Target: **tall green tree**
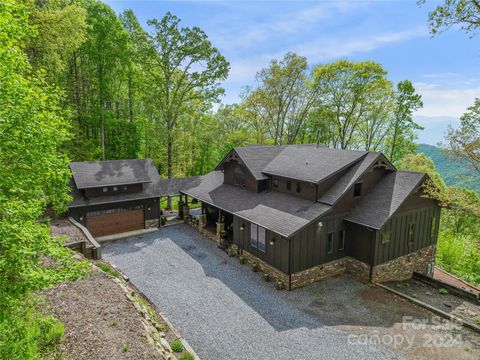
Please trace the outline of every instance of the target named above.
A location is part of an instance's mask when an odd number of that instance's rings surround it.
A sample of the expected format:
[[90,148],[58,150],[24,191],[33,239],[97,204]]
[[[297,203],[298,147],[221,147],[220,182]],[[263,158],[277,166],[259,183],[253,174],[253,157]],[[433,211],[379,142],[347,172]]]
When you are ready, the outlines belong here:
[[308,80],[307,71],[307,59],[292,53],[288,53],[280,60],[275,59],[271,61],[269,66],[259,71],[256,76],[259,86],[248,95],[249,99],[245,103],[253,114],[258,117],[260,122],[268,124],[269,132],[275,145],[279,145],[283,143],[291,144],[295,142],[300,133],[307,118],[314,101],[314,91],[306,85]]
[[466,159],[473,171],[480,175],[480,99],[477,98],[473,106],[469,107],[467,112],[461,116],[461,123],[459,128],[455,129],[450,126],[446,135],[446,142],[443,146],[449,155],[456,159]]
[[160,21],[155,19],[149,20],[148,24],[152,27],[153,33],[150,37],[155,53],[147,57],[144,65],[150,81],[150,97],[158,108],[158,122],[165,124],[167,147],[167,178],[173,178],[173,135],[179,119],[187,110],[190,105],[197,100],[208,103],[215,102],[223,91],[219,83],[227,77],[229,69],[229,64],[216,48],[212,46],[206,34],[198,27],[189,28],[180,26],[180,19],[168,12]]
[[[41,73],[33,71],[25,52],[29,41],[37,32],[28,24],[29,14],[25,5],[17,1],[5,0],[0,7],[0,105],[0,337],[0,359],[38,359],[43,354],[39,345],[44,335],[40,329],[41,320],[32,306],[32,292],[77,275],[77,271],[85,265],[81,262],[74,262],[68,249],[64,248],[59,240],[52,239],[49,234],[49,227],[39,221],[49,203],[58,211],[64,210],[69,198],[67,185],[70,177],[67,158],[60,151],[61,144],[69,138],[68,112],[64,111],[62,94],[47,83]],[[49,331],[48,325],[42,330]]]
[[380,64],[371,61],[357,62],[351,62],[344,59],[330,64],[317,66],[314,70],[313,88],[315,89],[317,96],[316,112],[326,124],[328,135],[328,144],[335,148],[363,148],[367,150],[377,150],[385,137],[387,129],[386,123],[391,102],[392,84],[386,77],[387,73]]
[[415,148],[414,140],[416,136],[415,130],[422,130],[423,128],[412,119],[413,112],[423,107],[423,103],[421,99],[421,95],[417,94],[411,82],[407,80],[398,82],[394,102],[395,100],[390,136],[388,140],[389,144],[389,153],[390,161],[396,162],[403,158],[406,154],[414,152]]

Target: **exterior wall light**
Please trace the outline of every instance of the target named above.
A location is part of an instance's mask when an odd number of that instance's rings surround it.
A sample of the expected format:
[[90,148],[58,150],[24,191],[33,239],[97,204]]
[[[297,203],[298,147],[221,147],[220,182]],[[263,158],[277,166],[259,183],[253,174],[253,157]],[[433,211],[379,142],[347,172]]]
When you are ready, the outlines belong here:
[[319,220],[318,225],[321,229],[323,226],[323,222],[321,221],[320,222]]
[[270,243],[268,244],[273,246],[275,244],[276,240],[275,238],[271,238],[269,242]]
[[149,211],[152,209],[149,207],[146,209]]
[[84,220],[83,216],[78,219],[81,221],[83,221]]
[[241,224],[240,229],[240,231],[243,231],[245,229],[245,225],[243,224]]

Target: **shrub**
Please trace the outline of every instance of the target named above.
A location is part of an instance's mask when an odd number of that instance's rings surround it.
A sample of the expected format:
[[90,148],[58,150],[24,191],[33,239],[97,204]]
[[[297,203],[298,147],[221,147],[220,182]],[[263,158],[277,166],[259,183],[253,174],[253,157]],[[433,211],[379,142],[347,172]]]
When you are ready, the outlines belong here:
[[160,221],[161,226],[165,225],[167,220],[165,216],[161,216]]
[[257,272],[258,270],[258,264],[256,262],[252,262],[251,264],[252,270],[253,272]]
[[476,322],[480,327],[480,316],[476,318]]
[[122,346],[122,350],[123,352],[127,352],[129,347],[129,343],[127,342],[125,343],[123,343]]
[[183,354],[180,358],[179,360],[194,360],[194,356],[190,353],[186,352],[188,353]]
[[58,348],[60,344],[61,339],[64,334],[64,326],[60,321],[53,317],[49,316],[39,318],[39,333],[40,337],[39,342],[39,347],[42,353],[50,353],[55,352]]
[[241,256],[240,254],[239,259],[240,264],[244,264],[246,263],[246,259],[242,254]]
[[270,281],[270,275],[267,273],[263,273],[262,276],[265,281],[268,282]]
[[438,291],[439,294],[444,295],[448,294],[449,293],[447,289],[443,288],[439,288]]
[[183,345],[180,340],[177,339],[173,341],[171,345],[171,349],[175,352],[182,352],[184,348]]

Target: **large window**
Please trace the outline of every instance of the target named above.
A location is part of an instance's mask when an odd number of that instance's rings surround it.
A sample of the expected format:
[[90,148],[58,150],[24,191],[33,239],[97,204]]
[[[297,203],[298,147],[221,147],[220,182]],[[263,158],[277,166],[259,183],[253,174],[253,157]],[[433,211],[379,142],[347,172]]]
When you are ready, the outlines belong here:
[[246,181],[246,177],[244,169],[240,166],[236,166],[234,169],[234,185],[241,187],[245,187]]
[[414,223],[410,223],[409,228],[408,237],[408,241],[410,244],[414,243],[415,233],[415,228],[416,224]]
[[435,237],[436,233],[436,218],[437,217],[433,216],[431,221],[430,236],[433,239]]
[[258,249],[260,251],[265,252],[266,250],[266,229],[259,226],[255,224],[251,224],[250,233],[251,231],[251,247]]
[[334,234],[335,233],[331,232],[327,234],[327,252],[328,254],[332,254],[333,253],[334,243]]
[[391,232],[383,232],[381,236],[382,244],[386,244],[390,242],[391,236]]
[[339,241],[338,250],[344,250],[345,244],[345,237],[346,233],[343,229],[339,231]]

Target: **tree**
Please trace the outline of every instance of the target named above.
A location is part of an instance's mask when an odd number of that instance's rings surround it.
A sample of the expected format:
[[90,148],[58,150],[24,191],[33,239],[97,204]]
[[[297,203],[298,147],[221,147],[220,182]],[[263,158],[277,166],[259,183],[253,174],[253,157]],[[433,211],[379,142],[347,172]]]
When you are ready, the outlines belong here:
[[77,277],[80,270],[85,271],[88,266],[83,262],[76,262],[72,259],[70,250],[63,247],[61,241],[50,236],[48,227],[40,221],[48,204],[58,211],[64,210],[69,200],[68,191],[69,171],[67,157],[59,151],[61,146],[69,137],[68,111],[63,108],[63,94],[47,83],[41,72],[33,71],[24,50],[29,40],[37,34],[28,23],[29,14],[23,2],[7,0],[0,7],[0,94],[0,328],[0,359],[37,359],[41,357],[40,343],[52,324],[44,321],[34,307],[33,292],[64,280]]
[[[150,79],[151,91],[150,96],[158,107],[159,118],[157,120],[165,125],[167,141],[167,172],[168,178],[173,178],[173,134],[179,118],[184,114],[191,103],[197,100],[208,103],[216,101],[223,90],[220,86],[220,81],[226,79],[229,69],[229,64],[216,48],[212,46],[205,33],[199,27],[180,27],[180,19],[168,12],[160,21],[154,19],[147,22],[153,29],[153,33],[150,37],[155,53],[145,59],[145,68]],[[169,208],[171,204],[170,198],[168,204]]]
[[480,98],[476,98],[473,106],[469,107],[467,112],[460,117],[461,123],[459,129],[454,129],[450,126],[446,135],[446,139],[447,143],[443,145],[449,155],[456,159],[466,159],[470,165],[472,169],[480,175]]
[[245,102],[250,110],[254,113],[256,117],[261,118],[261,122],[268,124],[269,131],[275,145],[279,145],[283,143],[294,144],[308,116],[310,110],[314,102],[314,92],[307,85],[308,78],[306,74],[307,68],[307,59],[292,53],[287,53],[280,61],[275,59],[271,61],[269,67],[261,70],[257,74],[256,78],[260,85],[259,87],[248,94],[248,100]]
[[417,94],[412,84],[409,80],[405,80],[398,83],[395,95],[395,102],[392,121],[390,138],[388,139],[390,147],[389,152],[390,161],[396,162],[403,158],[407,153],[411,153],[414,151],[415,145],[413,141],[416,135],[414,130],[422,130],[423,128],[413,121],[412,115],[414,111],[423,107],[423,103],[421,99],[421,95]]
[[[455,25],[460,25],[461,29],[472,36],[474,36],[480,26],[480,1],[476,0],[445,0],[442,4],[437,6],[434,10],[429,13],[429,24],[430,32],[434,35],[445,31]],[[420,0],[417,2],[421,5],[424,4],[427,0]]]
[[355,63],[345,60],[341,60],[336,62],[315,67],[313,85],[317,95],[316,112],[327,125],[328,137],[328,144],[336,148],[363,148],[367,150],[378,147],[384,138],[387,127],[385,123],[391,102],[392,88],[391,82],[386,79],[387,72],[377,63],[369,61]]

